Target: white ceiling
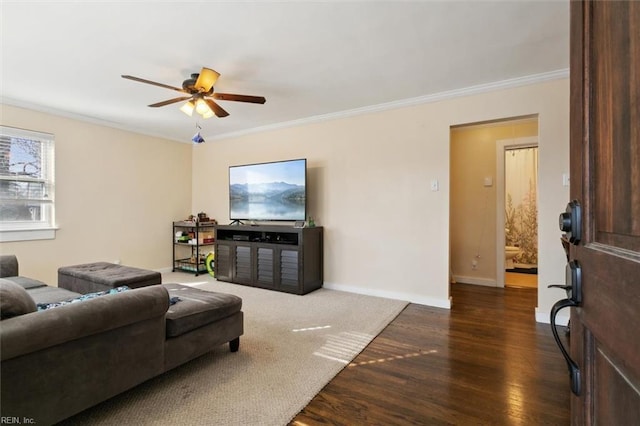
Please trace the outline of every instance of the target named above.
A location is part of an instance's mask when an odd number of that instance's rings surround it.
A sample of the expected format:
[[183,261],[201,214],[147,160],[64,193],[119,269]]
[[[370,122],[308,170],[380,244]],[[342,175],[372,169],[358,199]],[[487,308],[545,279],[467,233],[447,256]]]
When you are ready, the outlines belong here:
[[83,119],[187,143],[195,132],[196,119],[179,112],[180,103],[153,109],[145,105],[179,96],[175,91],[122,79],[123,73],[179,87],[182,81],[206,65],[222,74],[215,86],[215,91],[264,96],[268,101],[263,105],[218,101],[231,116],[198,121],[205,139],[213,139],[389,104],[395,105],[444,92],[567,69],[569,65],[569,1],[279,1],[179,2],[157,1],[1,1],[2,53],[1,102]]

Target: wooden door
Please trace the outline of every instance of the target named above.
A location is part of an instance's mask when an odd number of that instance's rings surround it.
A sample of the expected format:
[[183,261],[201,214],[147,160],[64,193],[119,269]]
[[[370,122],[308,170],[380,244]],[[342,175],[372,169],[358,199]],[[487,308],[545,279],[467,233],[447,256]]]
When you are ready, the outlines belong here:
[[571,311],[570,353],[582,372],[580,396],[573,395],[571,403],[572,423],[578,425],[623,425],[640,424],[640,146],[640,2],[626,1],[599,1],[593,2],[571,1],[571,197],[582,204],[582,240],[570,248],[570,257],[578,261],[582,270],[582,305]]

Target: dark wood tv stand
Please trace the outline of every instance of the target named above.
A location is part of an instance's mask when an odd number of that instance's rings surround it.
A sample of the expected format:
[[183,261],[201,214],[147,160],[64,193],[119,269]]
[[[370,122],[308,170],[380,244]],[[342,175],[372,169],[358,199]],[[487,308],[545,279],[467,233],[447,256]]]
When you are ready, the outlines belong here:
[[323,283],[323,227],[296,228],[282,225],[215,225],[215,275],[218,280],[302,295],[321,287]]

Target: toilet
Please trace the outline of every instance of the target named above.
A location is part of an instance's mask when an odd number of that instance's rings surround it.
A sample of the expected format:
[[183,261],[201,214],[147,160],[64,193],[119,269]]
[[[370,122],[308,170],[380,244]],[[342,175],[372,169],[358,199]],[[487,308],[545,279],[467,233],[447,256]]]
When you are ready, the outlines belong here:
[[519,247],[511,246],[505,246],[505,269],[514,269],[514,265],[513,258],[519,254],[521,253],[521,251]]

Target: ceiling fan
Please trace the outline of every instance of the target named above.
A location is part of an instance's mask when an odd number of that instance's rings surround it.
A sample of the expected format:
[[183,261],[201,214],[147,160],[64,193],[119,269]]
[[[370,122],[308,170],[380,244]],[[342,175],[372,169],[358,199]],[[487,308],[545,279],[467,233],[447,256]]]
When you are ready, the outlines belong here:
[[219,100],[244,102],[262,104],[266,102],[265,97],[214,92],[214,85],[220,75],[219,73],[212,69],[203,67],[200,73],[194,73],[187,79],[183,81],[182,88],[175,87],[129,75],[121,75],[122,78],[153,85],[181,92],[186,95],[171,99],[148,105],[150,107],[160,107],[183,101],[187,101],[180,109],[186,114],[191,116],[194,110],[205,118],[209,118],[215,115],[218,117],[225,117],[230,114],[214,101],[214,99]]

